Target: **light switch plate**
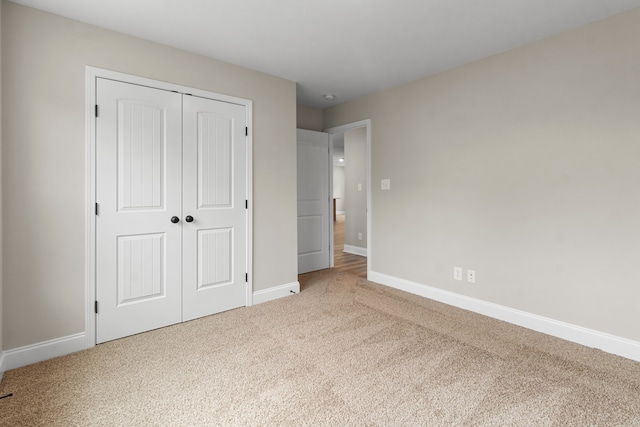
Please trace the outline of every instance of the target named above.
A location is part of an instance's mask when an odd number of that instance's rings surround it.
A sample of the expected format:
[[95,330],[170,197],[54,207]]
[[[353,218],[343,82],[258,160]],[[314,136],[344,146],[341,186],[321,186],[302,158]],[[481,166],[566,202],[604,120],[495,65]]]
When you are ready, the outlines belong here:
[[461,281],[462,281],[463,277],[463,269],[460,267],[456,267],[458,266],[454,267],[454,280]]

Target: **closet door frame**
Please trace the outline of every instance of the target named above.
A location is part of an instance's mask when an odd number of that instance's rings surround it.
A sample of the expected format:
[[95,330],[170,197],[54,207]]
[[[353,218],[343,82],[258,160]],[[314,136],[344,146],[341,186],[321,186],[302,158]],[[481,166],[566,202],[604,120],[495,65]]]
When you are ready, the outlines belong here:
[[246,306],[252,306],[253,286],[252,258],[253,248],[252,226],[253,222],[252,163],[252,142],[253,138],[252,113],[253,101],[179,85],[113,71],[87,66],[85,74],[86,90],[85,122],[86,136],[86,175],[85,186],[86,190],[85,203],[86,207],[85,276],[85,348],[90,348],[96,346],[96,203],[96,113],[96,88],[98,78],[109,79],[159,89],[197,96],[245,106],[247,129],[246,182],[246,191],[248,203],[246,222],[246,269],[247,273],[246,294]]

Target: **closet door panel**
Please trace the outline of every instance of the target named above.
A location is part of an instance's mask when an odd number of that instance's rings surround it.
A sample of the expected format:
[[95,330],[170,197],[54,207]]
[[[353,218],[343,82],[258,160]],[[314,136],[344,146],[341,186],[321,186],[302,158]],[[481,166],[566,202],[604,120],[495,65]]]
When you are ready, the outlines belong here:
[[181,94],[105,79],[97,79],[97,99],[99,114],[96,120],[96,198],[99,208],[96,218],[96,299],[99,303],[96,318],[96,341],[99,343],[180,322],[182,306],[182,267],[181,260],[182,234],[181,223],[170,222],[173,215],[180,219],[182,206],[181,195],[182,166],[181,151]]
[[246,111],[244,106],[186,95],[183,101],[183,153],[184,157],[183,208],[185,218],[192,217],[193,221],[184,223],[183,257],[184,261],[183,278],[183,319],[188,320],[246,305],[246,264],[247,214],[245,204],[247,191],[246,174]]

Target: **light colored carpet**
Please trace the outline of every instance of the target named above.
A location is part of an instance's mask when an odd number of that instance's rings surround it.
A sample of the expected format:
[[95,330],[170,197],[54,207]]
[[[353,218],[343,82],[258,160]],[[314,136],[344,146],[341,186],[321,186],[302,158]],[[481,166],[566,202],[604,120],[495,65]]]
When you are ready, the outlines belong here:
[[7,372],[0,386],[0,396],[11,392],[14,396],[0,400],[0,424],[6,426],[173,426],[224,425],[357,425],[403,426],[475,425],[640,426],[640,363],[611,355],[371,283],[347,274],[329,270],[301,276],[301,294],[249,308],[244,308],[104,344],[93,349]]

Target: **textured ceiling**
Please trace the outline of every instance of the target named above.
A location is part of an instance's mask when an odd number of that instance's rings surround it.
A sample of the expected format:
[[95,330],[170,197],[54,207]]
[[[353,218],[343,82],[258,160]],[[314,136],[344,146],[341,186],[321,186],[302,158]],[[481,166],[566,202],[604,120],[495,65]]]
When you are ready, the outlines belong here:
[[[323,108],[433,74],[605,18],[640,6],[639,0],[247,0],[16,0],[15,2],[99,26],[221,60],[297,82],[298,103]],[[321,97],[328,92],[338,97],[330,103]]]

